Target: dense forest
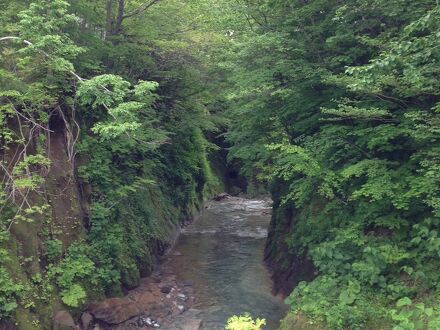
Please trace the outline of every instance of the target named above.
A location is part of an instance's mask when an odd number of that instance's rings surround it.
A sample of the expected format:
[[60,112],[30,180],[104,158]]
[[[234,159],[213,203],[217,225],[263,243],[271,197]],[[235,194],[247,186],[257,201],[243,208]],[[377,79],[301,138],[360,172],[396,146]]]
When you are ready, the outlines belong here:
[[207,199],[222,191],[252,195],[271,193],[273,210],[264,257],[273,275],[275,291],[286,296],[291,310],[280,326],[285,329],[314,329],[440,329],[440,9],[439,1],[369,0],[7,0],[0,5],[0,329],[50,329],[55,311],[68,310],[76,317],[91,302],[122,295],[150,273],[177,233],[178,227],[192,219]]

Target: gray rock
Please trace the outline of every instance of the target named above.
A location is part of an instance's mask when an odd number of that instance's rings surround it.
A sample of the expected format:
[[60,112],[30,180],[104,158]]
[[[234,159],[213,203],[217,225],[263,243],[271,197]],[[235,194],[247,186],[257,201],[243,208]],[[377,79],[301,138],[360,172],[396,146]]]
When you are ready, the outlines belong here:
[[139,327],[148,326],[148,327],[159,328],[160,326],[158,322],[154,320],[149,317],[148,317],[143,316],[139,318],[137,324]]
[[160,291],[165,294],[169,294],[172,290],[172,287],[168,286],[163,286],[165,287],[161,287]]
[[90,313],[86,312],[84,312],[81,316],[81,324],[84,330],[87,330],[92,322],[94,318],[93,317]]
[[216,201],[221,201],[223,200],[232,197],[229,194],[225,193],[221,193],[213,197],[213,200]]
[[70,313],[64,310],[63,310],[56,313],[53,319],[54,325],[54,330],[77,329],[74,321],[73,318]]
[[177,294],[178,299],[183,301],[187,301],[188,299],[188,297],[184,294],[181,293]]

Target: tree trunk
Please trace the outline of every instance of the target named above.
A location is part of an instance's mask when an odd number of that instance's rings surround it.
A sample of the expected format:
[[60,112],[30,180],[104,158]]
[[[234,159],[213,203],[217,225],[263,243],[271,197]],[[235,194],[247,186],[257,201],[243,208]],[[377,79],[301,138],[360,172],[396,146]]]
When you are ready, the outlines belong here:
[[107,0],[106,12],[106,37],[113,35],[114,31],[114,25],[113,12],[113,8],[114,0]]
[[118,11],[116,23],[115,35],[118,35],[122,33],[122,24],[124,17],[124,0],[118,0]]

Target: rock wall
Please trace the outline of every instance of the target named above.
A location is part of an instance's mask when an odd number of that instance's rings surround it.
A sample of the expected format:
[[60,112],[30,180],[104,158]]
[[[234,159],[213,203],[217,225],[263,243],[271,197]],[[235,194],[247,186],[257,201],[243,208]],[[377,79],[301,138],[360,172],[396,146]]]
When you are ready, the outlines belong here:
[[[32,221],[20,221],[11,225],[10,230],[10,235],[5,247],[8,254],[5,264],[6,269],[12,276],[14,280],[23,286],[21,299],[27,300],[31,307],[27,308],[20,304],[16,311],[12,321],[0,321],[0,329],[37,329],[41,326],[47,326],[51,321],[53,311],[61,307],[61,301],[54,294],[50,299],[50,304],[40,304],[32,302],[32,294],[38,294],[31,292],[31,283],[42,274],[47,262],[47,250],[45,245],[50,237],[51,233],[57,233],[57,237],[62,243],[62,250],[66,249],[74,242],[86,236],[79,205],[82,203],[74,173],[74,167],[67,154],[66,138],[64,125],[55,125],[51,127],[52,132],[48,136],[45,145],[51,164],[48,168],[41,169],[40,174],[44,179],[44,183],[39,191],[30,193],[27,197],[27,202],[33,205],[42,205],[46,204],[50,207],[42,214],[32,215]],[[23,146],[12,145],[4,154],[0,155],[4,163],[12,170],[13,166],[23,159]],[[31,139],[25,153],[31,154],[37,149],[37,139]],[[38,323],[33,316],[39,315]],[[13,122],[10,127],[15,127]]]
[[[82,181],[78,173],[79,165],[88,163],[86,158],[76,157],[76,162],[72,163],[68,150],[67,130],[63,122],[56,119],[51,119],[50,127],[51,131],[43,145],[52,164],[43,170],[44,183],[38,193],[33,193],[29,198],[32,204],[39,205],[47,204],[49,206],[44,215],[32,215],[32,222],[25,221],[12,225],[9,238],[5,246],[8,256],[5,266],[14,282],[24,286],[21,294],[17,297],[18,305],[12,318],[0,320],[0,330],[18,329],[23,330],[51,329],[56,323],[66,326],[73,318],[76,324],[84,308],[93,301],[100,301],[107,296],[117,296],[139,286],[140,277],[150,275],[155,262],[167,249],[176,237],[180,224],[190,220],[193,214],[200,208],[204,197],[201,192],[197,200],[187,204],[176,205],[169,199],[169,193],[173,191],[173,187],[160,188],[167,185],[162,182],[147,187],[140,193],[133,194],[125,205],[119,206],[121,227],[126,226],[127,231],[134,230],[132,234],[133,242],[143,242],[139,249],[143,254],[134,257],[121,255],[121,262],[135,262],[134,267],[127,267],[127,271],[120,274],[121,288],[103,288],[104,295],[95,296],[87,292],[87,300],[76,308],[70,308],[63,303],[60,297],[60,289],[52,278],[47,281],[48,249],[48,241],[55,239],[60,241],[63,255],[73,243],[88,241],[91,224],[91,195],[94,189],[89,183]],[[143,211],[148,217],[143,222],[154,221],[155,232],[149,234],[147,229],[135,231],[138,223],[129,218],[133,209],[139,219],[135,221],[142,221]],[[20,154],[19,146],[10,148],[7,154],[0,155],[0,158],[12,168],[20,159],[15,159],[13,155]],[[194,183],[196,191],[202,191],[205,177]],[[28,151],[31,155],[36,149],[37,141],[32,141]],[[50,283],[53,289],[49,292],[42,283]],[[48,295],[43,299],[38,298],[42,295]],[[149,237],[141,237],[146,233]]]
[[290,203],[283,204],[281,201],[285,188],[281,182],[274,182],[271,191],[273,202],[273,212],[268,231],[268,236],[265,247],[265,261],[272,274],[274,294],[280,294],[287,297],[300,281],[313,279],[315,272],[313,264],[306,256],[306,250],[301,253],[292,250],[288,244],[288,240],[293,234],[299,215],[299,210],[295,209]]

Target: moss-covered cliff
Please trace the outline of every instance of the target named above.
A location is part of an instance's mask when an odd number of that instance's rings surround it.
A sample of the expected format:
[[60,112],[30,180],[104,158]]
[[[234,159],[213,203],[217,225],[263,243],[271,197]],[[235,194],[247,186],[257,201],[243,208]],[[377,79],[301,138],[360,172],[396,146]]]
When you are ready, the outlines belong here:
[[279,181],[273,183],[271,194],[273,202],[273,210],[271,222],[268,231],[268,235],[265,247],[265,261],[272,274],[274,289],[274,293],[283,295],[285,297],[289,295],[297,284],[301,281],[311,280],[315,275],[315,270],[313,264],[308,258],[306,249],[300,251],[293,248],[289,242],[302,224],[300,223],[307,220],[307,215],[305,211],[295,209],[292,204],[286,204],[282,203],[282,199],[288,188]]
[[[212,175],[207,153],[203,145],[205,139],[196,131],[180,137],[177,142],[158,150],[159,161],[144,171],[128,174],[120,169],[117,162],[109,164],[108,183],[114,188],[111,193],[127,187],[128,193],[121,193],[116,197],[102,188],[103,182],[97,182],[92,175],[95,157],[102,146],[96,147],[94,156],[83,154],[77,159],[82,159],[82,166],[68,160],[64,126],[52,127],[50,137],[47,173],[41,186],[43,193],[28,196],[27,201],[33,206],[45,207],[39,216],[25,221],[17,221],[11,224],[9,233],[2,243],[3,262],[0,285],[12,313],[0,323],[2,328],[35,329],[47,329],[51,326],[53,317],[59,310],[68,309],[74,314],[90,302],[108,296],[119,296],[126,290],[137,286],[141,276],[148,276],[157,259],[174,239],[180,225],[189,220],[197,212],[205,198],[216,191],[222,189],[216,177]],[[113,200],[112,205],[102,198]],[[13,205],[8,210],[13,211]]]

